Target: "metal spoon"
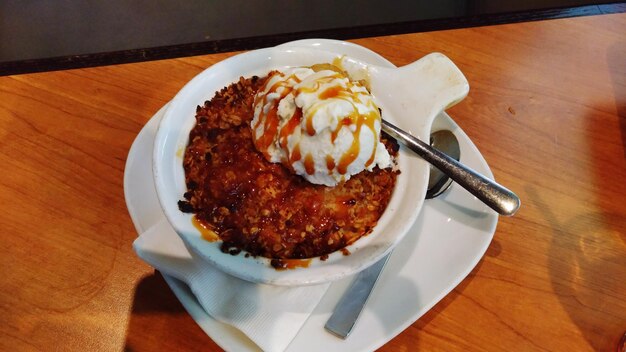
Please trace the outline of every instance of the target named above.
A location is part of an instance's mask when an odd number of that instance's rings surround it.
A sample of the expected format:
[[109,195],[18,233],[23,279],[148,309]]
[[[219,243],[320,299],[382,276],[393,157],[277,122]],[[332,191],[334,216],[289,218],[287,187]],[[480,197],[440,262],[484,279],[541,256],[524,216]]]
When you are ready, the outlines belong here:
[[416,137],[384,120],[382,122],[382,129],[428,162],[435,166],[476,197],[500,214],[509,216],[514,214],[519,208],[520,200],[514,193],[491,180],[466,167],[449,157],[432,149],[428,144],[418,139],[428,137],[427,128],[439,113],[462,100],[469,93],[469,85],[466,78],[450,59],[439,53],[432,53],[406,66],[395,68],[377,66],[346,56],[340,59],[341,66],[353,79],[363,79],[369,83],[371,92],[380,108],[390,116],[395,116],[396,120],[406,126],[413,126]]
[[[440,151],[457,161],[460,161],[460,148],[458,140],[452,132],[448,130],[441,130],[432,133],[430,137],[430,146]],[[425,198],[430,199],[437,197],[444,192],[450,187],[452,180],[444,173],[431,164],[427,192]]]
[[[335,309],[333,313],[325,325],[325,329],[335,335],[344,339],[348,337],[365,305],[391,253],[390,253],[368,268],[359,273],[352,284],[344,294]],[[431,146],[444,153],[453,159],[458,161],[460,158],[460,149],[458,141],[455,135],[451,131],[445,130],[432,133],[430,137]],[[442,194],[449,188],[451,181],[447,175],[443,173],[435,167],[431,167],[429,182],[426,199],[434,198]]]
[[403,130],[386,121],[382,120],[382,129],[428,162],[436,167],[488,206],[502,215],[511,216],[519,209],[520,203],[519,197],[506,188],[467,167],[443,153],[431,147],[427,144]]

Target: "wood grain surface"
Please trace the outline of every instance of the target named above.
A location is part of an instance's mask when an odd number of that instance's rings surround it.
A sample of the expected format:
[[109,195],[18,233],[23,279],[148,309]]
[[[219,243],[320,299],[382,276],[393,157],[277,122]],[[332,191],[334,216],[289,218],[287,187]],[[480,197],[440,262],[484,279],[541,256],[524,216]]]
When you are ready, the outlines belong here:
[[[465,280],[429,312],[384,346],[380,351],[613,351],[626,330],[626,35],[626,13],[354,40],[401,66],[436,50],[450,57],[466,75],[472,87],[468,98],[449,112],[483,153],[498,181],[514,190],[522,199],[522,209],[512,218],[500,218],[495,237],[483,259]],[[0,77],[0,229],[0,351],[82,351],[221,350],[191,319],[159,274],[136,257],[130,246],[137,235],[126,209],[123,191],[124,164],[132,141],[145,123],[191,78],[205,68],[235,53],[54,72]]]

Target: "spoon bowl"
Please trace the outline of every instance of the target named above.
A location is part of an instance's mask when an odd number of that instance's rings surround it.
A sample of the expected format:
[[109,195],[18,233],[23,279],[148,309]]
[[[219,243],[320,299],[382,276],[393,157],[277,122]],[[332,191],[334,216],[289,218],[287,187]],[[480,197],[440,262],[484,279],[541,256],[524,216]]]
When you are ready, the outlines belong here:
[[[454,159],[459,161],[461,155],[459,143],[455,135],[450,130],[442,130],[431,133],[430,142],[431,147],[440,151]],[[437,197],[448,189],[452,183],[452,180],[444,173],[433,165],[431,165],[430,170],[428,186],[426,195],[426,199],[431,199]]]

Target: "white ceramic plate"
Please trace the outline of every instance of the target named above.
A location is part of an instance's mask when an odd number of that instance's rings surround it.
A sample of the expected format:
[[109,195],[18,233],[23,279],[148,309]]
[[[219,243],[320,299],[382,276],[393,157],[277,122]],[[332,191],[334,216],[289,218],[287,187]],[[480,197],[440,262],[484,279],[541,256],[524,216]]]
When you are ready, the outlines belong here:
[[[449,292],[472,270],[490,243],[496,226],[497,215],[460,188],[453,185],[448,193],[436,199],[426,201],[420,215],[406,237],[395,250],[355,329],[347,340],[342,340],[326,332],[323,327],[334,307],[354,276],[350,276],[333,283],[329,290],[289,347],[287,351],[360,351],[373,350],[383,345],[415,321]],[[152,163],[150,157],[156,128],[163,111],[159,111],[147,124],[136,139],[129,153],[125,174],[124,186],[127,206],[138,233],[142,232],[158,222],[164,217],[159,205],[152,179]],[[238,330],[215,320],[205,313],[187,286],[174,278],[164,275],[167,282],[183,305],[198,324],[215,342],[227,351],[258,351],[257,346]],[[459,139],[463,156],[461,161],[486,175],[490,175],[490,171],[482,157],[465,134],[443,113],[435,122],[435,128],[453,130]]]
[[[166,217],[190,250],[225,272],[248,281],[277,285],[308,285],[337,280],[360,271],[376,262],[390,251],[405,235],[419,214],[424,199],[428,174],[428,164],[402,147],[398,157],[398,166],[401,172],[397,179],[395,190],[385,211],[371,234],[361,238],[347,248],[352,254],[346,257],[340,250],[332,254],[325,260],[314,259],[307,268],[278,271],[271,267],[268,259],[260,257],[231,256],[223,253],[220,248],[221,242],[207,242],[192,222],[192,214],[182,213],[178,208],[177,203],[186,191],[184,171],[182,165],[182,152],[188,144],[189,132],[195,124],[195,107],[214,96],[215,92],[243,77],[267,74],[270,70],[290,66],[300,66],[328,62],[345,55],[352,57],[353,46],[340,45],[311,48],[311,45],[292,45],[257,50],[234,56],[212,66],[198,75],[182,88],[174,98],[165,112],[155,138],[153,169],[157,193]],[[431,84],[429,80],[410,79],[411,89],[394,90],[397,94],[387,95],[407,97],[401,102],[383,109],[385,119],[409,130],[417,136],[429,136],[431,120],[427,117],[420,118],[412,114],[397,113],[408,103],[421,106],[437,105],[432,91],[428,95],[428,99],[418,99],[412,92],[427,91]],[[377,54],[362,56],[362,61],[380,66],[395,67]],[[435,76],[434,82],[447,82],[446,74]],[[437,67],[449,67],[443,64],[432,64],[426,72],[432,72]],[[423,62],[439,62],[425,58]],[[457,68],[450,63],[456,73]],[[418,77],[428,77],[424,74]]]
[[[325,331],[323,327],[337,302],[351,281],[353,276],[334,282],[301,330],[289,346],[287,351],[357,351],[376,350],[418,319],[462,281],[478,262],[491,242],[497,223],[498,215],[458,186],[453,185],[447,193],[436,199],[426,201],[420,214],[406,236],[394,251],[355,329],[347,340],[342,340]],[[145,126],[135,140],[128,155],[124,179],[125,198],[129,212],[138,233],[143,232],[164,217],[158,201],[152,176],[152,154],[154,137],[159,121],[163,117],[164,107]],[[178,298],[196,322],[219,345],[227,351],[258,351],[257,347],[241,332],[208,316],[200,306],[185,284],[165,275],[166,280]],[[434,122],[432,130],[447,129],[453,131],[459,140],[462,154],[461,161],[482,174],[492,177],[489,167],[469,138],[446,114],[440,114]],[[364,48],[350,43],[326,40],[297,41],[297,45],[309,45],[333,48],[339,46],[350,55],[366,60],[380,56]]]

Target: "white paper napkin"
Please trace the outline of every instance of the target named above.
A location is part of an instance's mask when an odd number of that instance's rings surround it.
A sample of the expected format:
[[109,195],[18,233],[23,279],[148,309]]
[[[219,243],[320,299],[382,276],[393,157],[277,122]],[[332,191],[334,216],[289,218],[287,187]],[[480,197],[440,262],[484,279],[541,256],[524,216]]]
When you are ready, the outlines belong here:
[[162,220],[143,233],[134,241],[133,246],[138,256],[156,269],[186,283],[194,294],[205,311],[215,319],[233,326],[243,332],[264,351],[283,351],[294,338],[329,287],[329,284],[301,287],[284,287],[250,283],[229,275],[217,269],[188,251],[183,242],[166,220]]

